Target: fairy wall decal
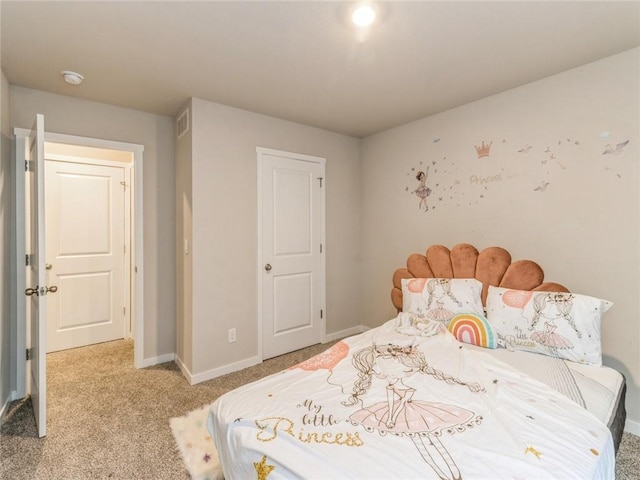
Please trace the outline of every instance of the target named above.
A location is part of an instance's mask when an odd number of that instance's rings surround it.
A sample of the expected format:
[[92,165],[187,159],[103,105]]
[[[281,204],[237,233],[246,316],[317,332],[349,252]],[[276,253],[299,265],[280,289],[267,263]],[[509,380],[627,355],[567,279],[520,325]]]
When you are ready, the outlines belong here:
[[427,187],[426,182],[428,177],[429,169],[427,166],[426,173],[422,171],[418,171],[416,178],[420,183],[418,187],[412,192],[420,199],[419,205],[419,209],[425,208],[423,209],[428,212],[429,208],[427,202],[427,198],[431,193],[431,188]]

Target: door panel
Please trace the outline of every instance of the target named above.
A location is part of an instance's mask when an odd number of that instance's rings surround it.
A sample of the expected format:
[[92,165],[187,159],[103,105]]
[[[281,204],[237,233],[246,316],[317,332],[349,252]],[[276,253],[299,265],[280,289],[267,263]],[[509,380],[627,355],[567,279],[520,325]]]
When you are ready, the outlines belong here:
[[124,312],[125,298],[124,267],[125,261],[124,166],[102,166],[51,160],[46,160],[47,236],[47,257],[50,267],[48,271],[51,281],[59,285],[59,295],[49,298],[47,305],[48,311],[47,338],[50,352],[123,338],[125,333]]
[[273,178],[273,232],[274,236],[273,251],[274,256],[282,256],[300,254],[309,255],[311,251],[311,220],[312,182],[309,172],[276,168],[272,170]]
[[109,297],[105,295],[93,295],[92,292],[107,292],[111,290],[111,272],[96,272],[88,274],[82,274],[58,275],[59,296],[58,297],[60,308],[65,314],[60,316],[58,330],[63,331],[88,326],[106,324],[110,322],[111,312]]
[[324,173],[323,159],[273,151],[259,150],[259,161],[261,176],[261,249],[260,256],[265,266],[261,271],[261,307],[263,360],[320,342],[323,324],[324,277],[321,247],[323,236],[323,197],[320,184]]
[[[110,202],[110,193],[112,180],[110,176],[85,175],[71,174],[61,171],[59,167],[56,173],[59,184],[56,188],[57,196],[49,199],[55,203],[59,213],[59,226],[57,234],[59,235],[59,256],[72,256],[92,254],[109,254],[111,250],[110,226],[111,220],[109,212]],[[53,236],[57,233],[52,231]]]
[[29,206],[30,228],[29,232],[30,246],[27,250],[30,254],[30,271],[28,277],[31,285],[30,298],[30,340],[31,356],[30,393],[39,437],[44,437],[46,433],[46,329],[46,310],[45,299],[47,295],[47,289],[45,271],[45,244],[44,237],[45,233],[44,176],[44,117],[38,113],[28,139],[29,153],[28,163],[29,167]]
[[[311,308],[313,305],[313,297],[312,276],[312,272],[306,272],[290,275],[279,275],[274,277],[273,282],[273,295],[274,303],[273,326],[273,335],[276,336],[289,333],[296,329],[313,328],[314,313]],[[296,301],[290,301],[293,297]]]

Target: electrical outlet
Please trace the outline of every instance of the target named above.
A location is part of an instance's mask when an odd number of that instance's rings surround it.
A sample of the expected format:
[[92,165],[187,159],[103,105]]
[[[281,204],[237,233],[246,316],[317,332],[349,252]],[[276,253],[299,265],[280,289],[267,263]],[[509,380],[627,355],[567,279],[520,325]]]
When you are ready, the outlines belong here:
[[232,328],[228,330],[228,343],[232,343],[236,342],[237,339],[236,334],[236,328]]

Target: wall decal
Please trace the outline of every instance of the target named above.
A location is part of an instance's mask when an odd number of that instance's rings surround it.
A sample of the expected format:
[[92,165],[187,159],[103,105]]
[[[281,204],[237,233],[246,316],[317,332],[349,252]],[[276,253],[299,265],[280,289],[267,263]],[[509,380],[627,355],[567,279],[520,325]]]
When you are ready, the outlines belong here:
[[419,182],[419,185],[412,193],[416,195],[420,199],[418,208],[421,209],[424,207],[425,212],[429,210],[427,202],[427,198],[431,193],[431,188],[427,187],[426,182],[428,177],[429,169],[427,166],[426,173],[422,171],[418,171],[416,178]]
[[500,173],[481,177],[476,175],[471,175],[469,178],[470,184],[475,185],[485,185],[491,183],[500,182],[503,180],[502,175]]
[[518,150],[518,153],[524,153],[524,154],[528,153],[532,146],[527,144],[525,146]]
[[480,158],[489,157],[490,153],[490,149],[493,142],[492,141],[487,144],[485,144],[484,140],[483,140],[480,146],[475,146],[475,147],[477,153],[477,157]]
[[543,181],[539,183],[541,184],[535,188],[534,187],[534,191],[537,191],[542,192],[546,191],[547,187],[549,184],[549,182]]
[[[623,155],[630,141],[629,139],[614,143],[613,142],[605,144],[601,153],[603,160],[611,160],[611,162],[605,163],[604,170],[607,171],[611,171],[615,174],[617,178],[623,178],[619,171],[621,165],[619,160],[614,160],[614,157]],[[600,135],[600,140],[612,140],[613,134],[608,131],[603,131]],[[617,171],[612,171],[613,167]]]
[[[443,208],[481,205],[486,201],[499,199],[512,187],[507,185],[512,183],[533,195],[553,191],[550,187],[554,183],[554,190],[563,188],[561,184],[585,168],[602,168],[614,178],[623,178],[626,164],[617,159],[624,156],[630,142],[629,136],[616,135],[604,129],[586,143],[574,132],[535,139],[521,138],[517,140],[503,137],[494,145],[494,140],[484,139],[478,144],[474,144],[476,155],[483,162],[475,162],[465,152],[465,147],[458,142],[451,145],[446,138],[433,136],[426,141],[420,154],[423,158],[428,155],[430,159],[417,162],[406,172],[408,181],[405,185],[405,192],[418,197],[418,209],[425,212],[432,211],[437,207]],[[460,165],[448,158],[456,155],[465,157]],[[595,162],[599,157],[603,163]],[[443,155],[435,152],[448,153]]]
[[615,148],[608,144],[605,146],[605,150],[602,153],[602,155],[612,154],[617,155],[623,152],[624,147],[629,143],[629,139],[625,141],[620,143],[617,143]]

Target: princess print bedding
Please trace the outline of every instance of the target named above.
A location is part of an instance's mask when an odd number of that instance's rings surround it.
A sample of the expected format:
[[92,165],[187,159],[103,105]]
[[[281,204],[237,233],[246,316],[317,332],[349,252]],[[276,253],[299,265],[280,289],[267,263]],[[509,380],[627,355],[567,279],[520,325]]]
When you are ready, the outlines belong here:
[[322,354],[294,367],[223,395],[212,406],[208,419],[208,427],[216,443],[226,479],[310,479],[365,478],[369,479],[546,478],[614,478],[614,448],[611,434],[604,422],[568,396],[475,346],[460,342],[439,322],[425,319],[416,335],[406,329],[406,313],[379,327],[339,342]]

